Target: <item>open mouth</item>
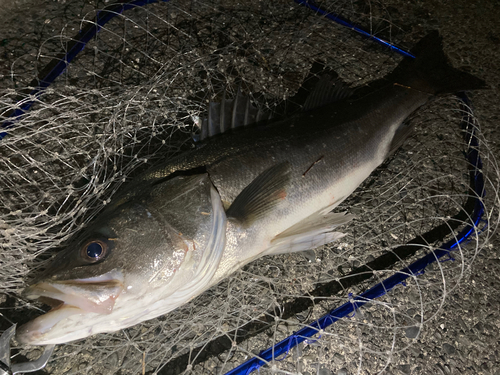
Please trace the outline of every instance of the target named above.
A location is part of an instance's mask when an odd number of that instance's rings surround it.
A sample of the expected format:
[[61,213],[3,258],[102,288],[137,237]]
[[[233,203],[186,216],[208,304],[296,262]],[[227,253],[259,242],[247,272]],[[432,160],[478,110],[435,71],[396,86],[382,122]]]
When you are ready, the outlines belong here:
[[43,302],[54,308],[60,308],[61,304],[77,307],[86,312],[93,312],[103,314],[107,314],[111,313],[116,299],[123,289],[123,284],[118,280],[111,280],[109,281],[96,283],[75,281],[54,283],[42,282],[29,287],[23,293],[28,299],[38,299]]
[[40,316],[20,327],[17,331],[17,339],[20,343],[27,344],[34,344],[46,333],[51,330],[59,322],[72,315],[79,314],[93,313],[102,314],[110,314],[113,310],[116,300],[124,288],[122,278],[115,274],[107,277],[103,277],[55,282],[44,281],[26,288],[22,295],[29,299],[36,299],[43,303],[53,307],[49,312]]
[[48,297],[43,297],[43,296],[38,298],[38,301],[45,305],[47,305],[51,307],[51,310],[49,311],[55,310],[59,308],[64,305],[64,302],[60,300],[55,299]]

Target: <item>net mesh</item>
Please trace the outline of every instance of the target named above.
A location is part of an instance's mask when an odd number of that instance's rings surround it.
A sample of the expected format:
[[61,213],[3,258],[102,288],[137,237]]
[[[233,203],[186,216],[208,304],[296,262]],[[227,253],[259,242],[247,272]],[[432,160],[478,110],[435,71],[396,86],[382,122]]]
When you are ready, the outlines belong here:
[[[45,19],[34,33],[14,31],[2,42],[17,47],[2,62],[0,114],[1,122],[23,102],[34,100],[33,108],[17,120],[0,144],[0,222],[2,317],[4,326],[11,322],[26,322],[46,308],[19,296],[30,273],[39,267],[107,204],[120,185],[147,168],[192,147],[193,119],[205,115],[208,101],[219,98],[224,89],[233,95],[240,86],[262,107],[273,111],[297,91],[313,63],[320,61],[353,86],[361,86],[388,73],[401,58],[289,1],[247,4],[237,2],[177,1],[147,5],[118,15],[106,25],[41,97],[29,96],[29,85],[40,69],[66,50],[77,30],[95,22],[96,12],[105,5],[76,2],[45,4],[53,11],[37,19]],[[338,210],[354,213],[358,218],[343,230],[348,235],[335,243],[302,253],[264,257],[250,264],[184,306],[164,316],[116,333],[98,335],[57,347],[46,371],[55,374],[217,373],[222,374],[352,298],[457,235],[464,224],[470,223],[467,199],[476,194],[469,189],[469,166],[464,154],[467,149],[460,124],[463,114],[457,99],[448,97],[435,100],[410,118],[416,132],[394,156],[374,172]],[[427,322],[443,311],[447,297],[455,298],[458,286],[497,226],[498,165],[474,118],[473,125],[479,138],[488,200],[484,201],[489,227],[480,222],[467,242],[459,245],[449,258],[430,265],[423,275],[412,275],[405,283],[295,347],[260,370],[262,374],[286,374],[377,373],[400,366],[418,343]],[[327,1],[321,6],[366,27],[371,33],[395,42],[405,41],[411,46],[418,37],[401,29],[390,17],[390,7],[378,2]],[[439,226],[449,228],[446,237],[416,246],[403,257],[398,248]],[[398,258],[354,283],[350,272],[392,253]],[[39,348],[18,348],[18,360],[38,357]]]

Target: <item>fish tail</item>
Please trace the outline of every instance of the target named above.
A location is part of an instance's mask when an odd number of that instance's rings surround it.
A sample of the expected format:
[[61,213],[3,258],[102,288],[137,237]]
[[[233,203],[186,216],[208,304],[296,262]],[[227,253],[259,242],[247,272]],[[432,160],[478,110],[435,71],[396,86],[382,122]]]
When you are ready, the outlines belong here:
[[485,81],[463,71],[452,67],[443,50],[442,39],[437,31],[433,31],[419,41],[411,51],[415,58],[405,58],[391,74],[388,78],[395,83],[398,84],[436,95],[459,92],[460,91],[482,89],[487,87]]

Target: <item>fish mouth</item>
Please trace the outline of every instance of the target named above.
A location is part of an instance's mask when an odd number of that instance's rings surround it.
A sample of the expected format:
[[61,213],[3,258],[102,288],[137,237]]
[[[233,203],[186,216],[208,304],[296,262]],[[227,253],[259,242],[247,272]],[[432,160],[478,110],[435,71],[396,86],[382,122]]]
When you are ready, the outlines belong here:
[[94,313],[106,315],[111,313],[118,297],[124,289],[123,278],[119,272],[91,278],[62,281],[57,282],[46,280],[30,286],[22,292],[25,297],[32,300],[37,300],[52,307],[50,311],[21,326],[17,331],[16,338],[21,344],[38,344],[48,332],[52,330],[56,324],[72,315]]

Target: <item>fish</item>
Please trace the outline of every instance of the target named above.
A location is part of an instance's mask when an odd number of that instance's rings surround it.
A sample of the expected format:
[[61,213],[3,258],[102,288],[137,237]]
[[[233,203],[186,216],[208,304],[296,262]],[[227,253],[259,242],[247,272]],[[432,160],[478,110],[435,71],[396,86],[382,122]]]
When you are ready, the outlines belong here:
[[484,81],[468,73],[452,67],[443,51],[442,40],[438,32],[431,32],[411,49],[416,58],[404,58],[394,70],[385,77],[357,90],[348,89],[341,81],[328,75],[319,78],[304,103],[301,111],[274,119],[254,106],[248,97],[239,92],[232,98],[210,103],[207,118],[202,121],[199,146],[143,173],[123,187],[100,214],[60,252],[53,258],[49,265],[22,293],[26,298],[41,301],[54,308],[18,328],[16,338],[20,344],[41,345],[66,343],[100,333],[117,331],[165,314],[188,302],[248,263],[263,256],[292,253],[319,247],[345,236],[338,228],[353,220],[353,214],[334,211],[374,170],[399,148],[412,131],[405,121],[410,115],[435,97],[461,91],[487,88]]

